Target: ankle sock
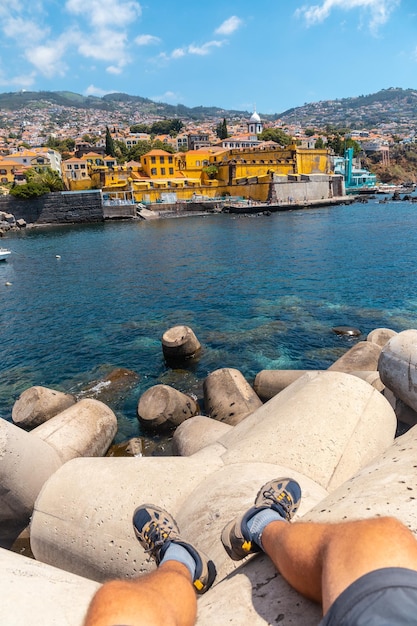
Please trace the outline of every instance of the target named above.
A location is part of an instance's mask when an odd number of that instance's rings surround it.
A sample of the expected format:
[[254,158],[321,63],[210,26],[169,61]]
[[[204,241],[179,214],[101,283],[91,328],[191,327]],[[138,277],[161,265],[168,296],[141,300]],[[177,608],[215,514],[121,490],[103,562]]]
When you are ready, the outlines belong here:
[[175,543],[171,541],[166,549],[162,559],[160,565],[168,561],[176,561],[181,563],[187,567],[190,572],[193,581],[195,576],[196,570],[196,564],[194,559],[190,553],[181,544]]
[[253,540],[262,550],[263,548],[261,540],[262,534],[266,526],[270,523],[274,521],[278,521],[287,522],[279,513],[274,510],[270,508],[261,509],[261,510],[253,515],[247,522],[247,526]]

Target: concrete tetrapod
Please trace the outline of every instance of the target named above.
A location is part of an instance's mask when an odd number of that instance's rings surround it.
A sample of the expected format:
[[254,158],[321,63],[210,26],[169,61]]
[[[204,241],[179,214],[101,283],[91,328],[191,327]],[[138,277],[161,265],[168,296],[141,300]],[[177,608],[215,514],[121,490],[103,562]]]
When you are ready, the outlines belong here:
[[40,425],[75,403],[76,401],[75,396],[41,386],[33,386],[23,392],[14,404],[12,411],[12,419],[15,424],[24,428],[30,429]]
[[370,332],[367,336],[367,341],[375,343],[383,348],[390,339],[398,334],[396,331],[386,328],[376,328]]
[[179,361],[188,359],[194,357],[201,349],[201,345],[194,332],[189,326],[180,325],[171,328],[164,333],[162,337],[162,347],[164,356],[167,361]]
[[55,450],[43,440],[0,418],[0,535],[1,543],[5,545],[14,540],[22,529],[29,523],[35,501],[44,483],[61,466],[61,459]]
[[248,383],[239,370],[231,368],[224,368],[214,371],[207,376],[203,384],[205,405],[210,417],[233,426],[237,424],[261,406],[262,402]]
[[397,438],[389,448],[328,496],[318,506],[311,509],[302,519],[308,521],[336,522],[346,519],[362,519],[377,516],[394,516],[400,520],[417,535],[417,429],[415,425],[405,434]]
[[261,459],[265,462],[278,463],[303,473],[330,491],[334,489],[364,465],[387,448],[393,442],[397,422],[393,409],[385,398],[373,387],[361,379],[345,373],[325,371],[305,374],[220,438],[218,442],[227,449],[221,457],[225,463],[252,461]]
[[[287,387],[290,384],[308,372],[317,371],[321,370],[262,370],[255,376],[254,389],[258,396],[265,402]],[[383,390],[384,386],[381,381],[377,371],[349,371],[350,374],[361,378],[373,386],[379,391]]]
[[[257,463],[234,464],[224,468],[220,458],[221,446],[214,445],[206,448],[190,457],[76,459],[67,463],[50,478],[36,502],[30,528],[31,548],[37,559],[68,571],[100,581],[113,577],[133,577],[153,569],[153,565],[136,540],[132,526],[132,514],[136,507],[143,502],[153,502],[169,510],[177,520],[183,537],[188,539],[215,559],[220,578],[233,570],[237,564],[228,558],[219,541],[222,528],[237,512],[249,507],[261,485],[268,480],[280,475],[287,475],[292,470],[275,464]],[[327,495],[327,491],[306,477],[292,471],[302,484],[305,494],[302,510],[307,510]]]
[[224,434],[230,430],[232,426],[201,415],[197,415],[182,423],[175,431],[173,438],[173,448],[175,453],[181,456],[189,456],[210,444],[214,443]]
[[417,330],[412,329],[401,332],[389,340],[382,350],[378,366],[381,379],[388,389],[390,389],[396,397],[400,399],[408,406],[417,412]]
[[103,403],[97,400],[87,398],[78,402],[32,431],[35,435],[46,442],[57,451],[62,463],[79,456],[101,456],[105,454],[111,443],[117,431],[117,418],[111,409]]
[[145,426],[153,428],[175,427],[179,425],[184,421],[197,414],[199,409],[196,401],[191,397],[167,385],[158,384],[153,386],[143,393],[138,403],[137,411],[140,422]]
[[378,359],[382,348],[377,344],[370,341],[361,341],[356,344],[329,367],[327,370],[344,372],[357,371],[369,371],[378,369]]
[[36,501],[30,528],[31,547],[36,559],[82,576],[99,581],[114,577],[134,577],[146,571],[152,570],[154,566],[137,541],[132,526],[133,511],[139,505],[146,502],[153,502],[168,509],[175,516],[189,495],[205,477],[222,465],[218,455],[212,454],[210,458],[204,457],[204,463],[193,457],[92,458],[80,458],[69,461],[56,472],[45,485]]
[[[68,462],[49,479],[36,502],[31,525],[31,545],[36,558],[84,576],[99,580],[113,576],[133,576],[149,568],[143,554],[138,550],[131,526],[132,510],[142,502],[153,502],[167,508],[181,522],[183,507],[188,507],[190,519],[202,520],[205,514],[197,500],[209,508],[206,494],[210,493],[210,506],[219,497],[233,500],[235,493],[239,494],[239,505],[245,506],[248,496],[253,497],[253,482],[260,474],[258,464],[268,465],[268,478],[272,478],[285,467],[285,474],[297,472],[309,477],[323,489],[332,490],[392,443],[396,425],[396,418],[390,405],[380,393],[359,378],[336,372],[306,374],[212,444],[189,457],[173,457],[118,459],[79,459]],[[225,523],[233,510],[232,504],[219,522]],[[213,524],[213,531],[208,530],[208,540],[214,544],[216,538],[209,533],[219,530]],[[224,473],[215,475],[224,465],[228,466]],[[239,470],[235,475],[231,466],[237,466]],[[186,539],[188,522],[183,529]],[[221,496],[213,495],[216,488]]]
[[0,605],[0,623],[4,625],[23,626],[30,624],[36,625],[71,626],[81,626],[90,601],[99,586],[96,582],[71,574],[9,551],[0,549],[0,584],[2,591],[2,601]]

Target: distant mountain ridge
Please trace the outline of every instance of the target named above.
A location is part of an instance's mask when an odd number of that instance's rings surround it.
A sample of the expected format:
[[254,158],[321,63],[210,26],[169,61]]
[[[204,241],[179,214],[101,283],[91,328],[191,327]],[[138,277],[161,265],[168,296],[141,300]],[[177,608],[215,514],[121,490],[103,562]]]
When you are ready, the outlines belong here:
[[[370,128],[386,124],[398,123],[417,126],[417,89],[388,88],[372,94],[355,97],[309,103],[272,115],[260,114],[263,120],[281,119],[285,124],[299,124],[304,127],[323,128],[327,125],[353,128]],[[229,118],[249,116],[249,111],[229,110],[218,107],[188,107],[182,104],[174,105],[153,101],[147,98],[121,93],[111,93],[102,97],[82,95],[68,91],[19,91],[21,92],[0,93],[0,110],[17,111],[26,108],[34,110],[52,106],[73,107],[80,109],[97,109],[111,112],[123,106],[127,113],[134,111],[146,114],[164,117],[178,117],[198,120],[223,117]]]
[[111,93],[102,97],[92,96],[85,96],[67,91],[41,91],[37,92],[29,91],[0,93],[0,109],[14,111],[26,108],[33,109],[46,108],[52,105],[67,107],[73,107],[81,109],[95,109],[113,111],[122,104],[128,109],[134,109],[143,113],[171,117],[184,117],[192,119],[199,119],[223,116],[237,116],[248,115],[248,111],[227,110],[217,107],[208,107],[200,106],[191,108],[181,104],[175,105],[164,103],[155,102],[147,98],[121,93]]
[[310,126],[322,128],[328,124],[353,128],[371,128],[382,124],[399,123],[412,124],[417,122],[417,90],[412,89],[388,88],[373,94],[334,100],[321,101],[290,109],[279,115],[280,119],[287,123],[298,123],[305,127]]

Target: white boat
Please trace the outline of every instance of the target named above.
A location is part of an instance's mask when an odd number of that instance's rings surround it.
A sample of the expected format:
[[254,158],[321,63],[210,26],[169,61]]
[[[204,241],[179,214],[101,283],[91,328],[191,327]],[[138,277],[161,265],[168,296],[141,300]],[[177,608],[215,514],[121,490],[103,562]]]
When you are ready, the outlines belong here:
[[0,246],[0,261],[5,261],[10,254],[11,254],[11,251],[5,248],[1,248]]

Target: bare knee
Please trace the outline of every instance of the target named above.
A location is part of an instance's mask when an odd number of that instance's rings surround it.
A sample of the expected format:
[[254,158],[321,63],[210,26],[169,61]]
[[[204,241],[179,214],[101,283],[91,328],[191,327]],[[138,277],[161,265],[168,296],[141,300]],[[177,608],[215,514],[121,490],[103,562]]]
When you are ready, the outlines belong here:
[[363,520],[365,523],[366,521],[373,526],[371,526],[372,531],[387,537],[392,541],[406,539],[410,539],[414,540],[414,537],[412,533],[401,521],[394,517],[388,516],[371,518],[370,520]]

